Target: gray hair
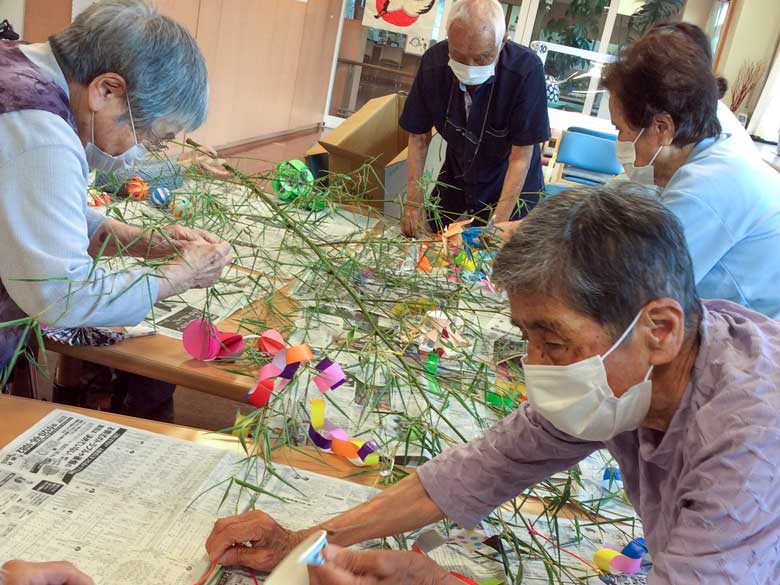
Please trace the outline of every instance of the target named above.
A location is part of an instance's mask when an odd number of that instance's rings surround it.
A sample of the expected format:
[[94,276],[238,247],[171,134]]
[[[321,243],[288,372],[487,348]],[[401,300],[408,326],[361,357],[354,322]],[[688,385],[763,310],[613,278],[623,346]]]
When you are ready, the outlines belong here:
[[654,299],[671,298],[679,302],[685,312],[686,332],[690,335],[696,331],[702,316],[702,308],[696,291],[693,268],[682,227],[675,215],[660,202],[653,191],[634,183],[624,182],[612,187],[573,187],[543,201],[521,224],[496,258],[493,279],[511,294],[542,294],[556,297],[572,309],[593,318],[614,335],[626,329],[643,306]]
[[202,125],[207,115],[209,98],[209,88],[206,64],[194,38],[183,26],[166,16],[144,0],[101,0],[80,13],[70,26],[50,38],[50,44],[67,78],[87,85],[98,76],[112,71],[125,79],[134,121],[138,128],[152,129],[157,122],[165,121],[184,131],[191,131]]
[[500,46],[504,39],[506,32],[506,25],[504,12],[498,0],[458,0],[453,5],[449,14],[447,26],[447,31],[456,22],[460,22],[472,27],[480,27],[484,30],[490,30],[495,34],[496,46]]

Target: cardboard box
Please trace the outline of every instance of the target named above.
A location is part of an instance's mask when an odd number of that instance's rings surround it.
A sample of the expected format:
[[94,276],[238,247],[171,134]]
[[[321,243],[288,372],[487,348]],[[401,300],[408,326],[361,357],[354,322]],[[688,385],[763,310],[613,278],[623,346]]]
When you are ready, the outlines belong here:
[[320,181],[321,184],[327,185],[328,157],[327,151],[319,143],[315,143],[312,147],[307,150],[304,155],[306,164],[314,175],[316,180]]
[[[405,96],[394,94],[370,100],[358,111],[336,128],[321,138],[319,143],[328,155],[328,170],[331,176],[335,174],[349,176],[351,180],[344,183],[344,187],[348,194],[379,209],[384,207],[385,191],[383,183],[385,174],[385,167],[399,155],[408,145],[408,134],[400,128],[399,121],[405,101]],[[370,165],[370,169],[357,172],[366,165]]]
[[[384,173],[385,187],[385,196],[383,208],[384,215],[389,218],[400,220],[404,200],[407,192],[408,174],[407,162],[408,158],[408,147],[386,166]],[[446,142],[435,130],[430,144],[422,179],[428,184],[427,195],[431,193],[439,176],[446,153]]]

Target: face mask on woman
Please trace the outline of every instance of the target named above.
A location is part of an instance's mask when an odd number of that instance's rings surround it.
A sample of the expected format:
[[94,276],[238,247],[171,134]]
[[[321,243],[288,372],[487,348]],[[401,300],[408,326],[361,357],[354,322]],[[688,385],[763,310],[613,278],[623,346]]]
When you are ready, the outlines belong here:
[[633,141],[624,141],[618,140],[616,144],[616,152],[618,161],[622,164],[628,178],[635,182],[647,185],[655,185],[655,180],[653,163],[662,150],[663,146],[659,147],[647,166],[635,167],[636,157],[636,143],[645,131],[644,127]]
[[142,161],[147,156],[148,151],[144,145],[138,142],[132,114],[130,107],[129,99],[126,94],[128,106],[128,111],[135,144],[124,152],[118,155],[110,155],[98,147],[94,141],[94,112],[92,113],[91,128],[91,141],[86,144],[85,151],[90,170],[98,170],[107,173],[120,173],[130,169],[138,162]]
[[628,328],[613,346],[603,355],[599,355],[565,366],[529,365],[523,362],[528,401],[537,412],[561,431],[577,438],[590,441],[608,441],[623,432],[637,429],[648,414],[652,394],[651,367],[642,382],[633,386],[619,398],[614,395],[608,383],[604,361],[632,332],[641,315],[641,310]]

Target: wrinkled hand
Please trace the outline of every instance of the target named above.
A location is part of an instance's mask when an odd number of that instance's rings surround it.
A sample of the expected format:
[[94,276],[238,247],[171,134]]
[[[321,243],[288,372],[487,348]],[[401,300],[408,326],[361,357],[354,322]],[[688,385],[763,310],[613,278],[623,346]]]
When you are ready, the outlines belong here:
[[196,228],[190,228],[176,224],[164,226],[163,230],[174,243],[180,242],[216,244],[222,242],[218,237],[205,230]]
[[518,220],[514,221],[510,221],[495,224],[494,235],[504,242],[508,241],[520,225],[523,220]]
[[318,585],[463,585],[461,581],[451,575],[436,563],[424,556],[416,553],[404,551],[378,551],[362,552],[330,546],[323,551],[326,561],[323,567],[311,570],[311,574]]
[[180,256],[160,269],[161,277],[159,281],[158,301],[173,295],[182,293],[194,288],[207,288],[212,286],[220,279],[224,267],[232,261],[232,250],[229,244],[225,242],[214,244],[196,242],[186,244],[180,251]]
[[495,225],[506,223],[510,221],[517,205],[515,201],[511,201],[507,202],[499,201],[493,214],[493,221]]
[[75,568],[70,562],[29,563],[20,561],[9,561],[2,566],[5,581],[5,585],[94,585],[92,579]]
[[401,227],[402,231],[407,237],[416,238],[422,227],[422,218],[425,217],[425,212],[418,205],[412,204],[406,204],[403,209],[401,221]]
[[[262,571],[270,571],[307,536],[306,531],[296,532],[288,530],[280,525],[268,515],[260,511],[254,511],[217,521],[205,545],[210,561],[223,566],[240,565]],[[250,542],[251,548],[245,545]]]

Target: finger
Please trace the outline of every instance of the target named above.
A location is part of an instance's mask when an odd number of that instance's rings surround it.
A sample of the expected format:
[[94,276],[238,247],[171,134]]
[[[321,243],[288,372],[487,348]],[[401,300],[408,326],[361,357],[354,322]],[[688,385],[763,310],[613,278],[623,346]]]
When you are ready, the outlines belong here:
[[268,518],[269,522],[262,518],[243,517],[237,522],[226,524],[218,531],[213,532],[207,541],[206,546],[209,558],[212,562],[222,556],[225,552],[233,547],[238,543],[249,542],[256,542],[262,546],[265,544],[273,521]]
[[94,585],[93,580],[77,569],[70,562],[49,562],[34,565],[36,570],[44,578],[47,585]]
[[[212,531],[206,541],[206,547],[208,551],[211,547],[212,548],[218,537],[223,534],[233,526],[243,523],[255,516],[254,512],[246,512],[242,514],[223,518],[216,521]],[[232,541],[229,545],[235,544],[236,541]],[[210,560],[214,560],[212,557]]]
[[210,543],[212,543],[215,537],[232,525],[245,521],[247,516],[245,514],[222,518],[216,521],[209,536],[206,541],[206,548],[209,548]]
[[377,551],[365,552],[357,551],[349,549],[343,549],[334,551],[328,551],[325,558],[333,565],[353,574],[364,575],[384,575],[386,571],[381,570],[385,564],[384,559],[385,553]]
[[273,551],[242,546],[237,546],[227,550],[216,562],[222,566],[243,566],[266,572],[273,570],[278,562],[277,556]]
[[216,236],[205,230],[198,230],[201,237],[207,242],[211,244],[217,244],[221,243],[221,239]]
[[311,568],[311,572],[316,578],[318,583],[322,585],[377,585],[378,581],[374,576],[356,575],[342,568],[327,563],[323,566],[318,568]]

